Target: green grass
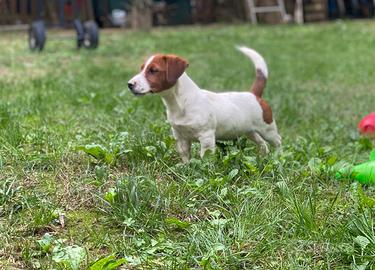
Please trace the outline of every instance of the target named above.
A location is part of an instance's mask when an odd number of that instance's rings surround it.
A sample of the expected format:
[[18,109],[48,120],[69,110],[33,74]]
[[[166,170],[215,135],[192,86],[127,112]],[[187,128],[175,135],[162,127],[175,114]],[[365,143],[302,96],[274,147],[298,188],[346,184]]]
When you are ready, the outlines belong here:
[[[75,51],[73,39],[59,37],[59,33],[51,32],[45,53],[29,53],[24,34],[9,33],[0,35],[0,269],[69,269],[70,262],[58,262],[57,254],[81,246],[86,254],[80,269],[101,258],[112,254],[127,261],[122,269],[375,269],[374,187],[363,187],[355,183],[334,181],[334,171],[343,161],[357,163],[368,159],[372,142],[358,136],[356,126],[361,117],[374,110],[375,88],[375,24],[371,21],[364,21],[298,26],[228,26],[165,28],[146,33],[124,32],[102,32],[100,48],[96,51]],[[137,72],[144,59],[154,52],[176,53],[190,60],[188,74],[203,88],[220,91],[228,89],[248,91],[254,76],[254,67],[233,47],[238,44],[248,45],[262,53],[269,65],[270,77],[265,95],[273,109],[283,141],[283,150],[260,158],[254,145],[243,138],[220,147],[216,154],[203,160],[198,159],[198,145],[193,146],[194,159],[187,165],[181,165],[160,98],[156,96],[134,97],[126,88],[126,81]],[[94,158],[79,150],[87,145],[98,145]],[[58,221],[64,214],[64,228]]]

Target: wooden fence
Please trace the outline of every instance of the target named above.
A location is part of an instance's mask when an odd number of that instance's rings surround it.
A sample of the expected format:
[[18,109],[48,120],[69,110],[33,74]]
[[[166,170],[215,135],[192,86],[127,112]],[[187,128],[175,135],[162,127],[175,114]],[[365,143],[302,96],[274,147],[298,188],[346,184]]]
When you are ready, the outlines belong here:
[[31,0],[0,0],[0,24],[24,24],[29,23],[32,19],[35,12],[35,3]]
[[[0,0],[0,25],[6,25],[29,24],[33,20],[37,18],[37,0]],[[43,19],[48,23],[54,24],[56,25],[60,23],[59,18],[59,14],[58,1],[44,0],[44,6]],[[76,0],[80,8],[80,17],[85,20],[89,19],[93,19],[93,15],[92,11],[91,0]],[[74,13],[71,5],[66,4],[63,8],[62,14],[64,14],[64,20],[70,21],[74,18]]]
[[[155,1],[153,11],[155,25],[186,23],[209,23],[217,21],[245,21],[248,16],[248,12],[244,4],[245,0],[190,0],[191,7],[185,7],[190,11],[183,12],[176,7],[185,1],[179,0],[174,4],[165,5],[173,0]],[[37,0],[0,0],[0,25],[17,25],[28,24],[37,17]],[[95,14],[95,18],[98,24],[102,27],[111,26],[110,18],[111,0],[76,0],[80,8],[80,16],[82,20],[93,19],[94,15],[92,5],[98,5],[99,2],[101,12],[96,9]],[[43,18],[47,24],[58,25],[70,25],[61,23],[61,14],[64,14],[64,18],[66,22],[70,22],[74,16],[73,8],[68,3],[73,1],[65,1],[65,5],[60,15],[58,5],[59,0],[44,0],[44,9]],[[306,22],[324,20],[328,19],[327,0],[303,0],[303,9]],[[265,14],[268,16],[260,21],[275,23],[280,21],[278,14]],[[295,4],[295,0],[284,0],[288,14],[293,14]],[[275,0],[255,0],[260,5],[265,5],[276,2]],[[337,0],[338,3],[347,3],[343,0]],[[164,5],[159,4],[164,2]],[[188,18],[184,17],[191,16]]]

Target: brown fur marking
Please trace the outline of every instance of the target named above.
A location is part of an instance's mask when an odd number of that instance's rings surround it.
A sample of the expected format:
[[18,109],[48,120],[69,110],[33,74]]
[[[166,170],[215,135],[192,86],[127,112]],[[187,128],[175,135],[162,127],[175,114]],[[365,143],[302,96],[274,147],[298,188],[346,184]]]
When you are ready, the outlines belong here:
[[256,79],[252,86],[252,91],[255,96],[256,96],[257,100],[261,107],[263,111],[263,119],[267,124],[271,124],[273,121],[272,111],[270,107],[266,101],[262,98],[264,87],[265,89],[267,79],[266,78],[263,73],[260,69],[256,69]]
[[271,108],[265,100],[259,97],[257,97],[257,100],[261,107],[263,111],[263,120],[266,122],[264,123],[271,124],[273,121],[273,117]]
[[173,55],[165,55],[159,54],[155,55],[151,63],[147,67],[145,71],[145,76],[150,85],[151,91],[157,93],[169,89],[175,85],[178,79],[184,72],[188,66],[188,62],[184,59],[180,57]]
[[251,89],[255,96],[260,97],[262,97],[264,88],[265,88],[266,84],[266,78],[263,73],[260,69],[257,69],[256,72],[256,79],[252,86],[252,89]]

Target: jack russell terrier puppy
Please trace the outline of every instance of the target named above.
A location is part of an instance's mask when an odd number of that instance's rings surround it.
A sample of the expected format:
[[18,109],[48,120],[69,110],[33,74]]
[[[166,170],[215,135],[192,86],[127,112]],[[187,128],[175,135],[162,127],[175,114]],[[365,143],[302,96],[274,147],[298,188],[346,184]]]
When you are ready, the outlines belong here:
[[256,69],[256,78],[250,92],[229,92],[217,93],[201,89],[185,72],[189,62],[179,56],[158,54],[152,56],[141,66],[141,72],[128,81],[128,87],[133,94],[138,96],[153,93],[160,95],[166,107],[168,120],[172,126],[172,130],[177,144],[177,150],[185,164],[190,158],[190,149],[192,141],[199,141],[201,147],[200,156],[204,156],[207,150],[215,151],[215,140],[230,140],[245,135],[259,146],[262,154],[268,154],[268,147],[266,141],[277,147],[281,145],[281,139],[270,107],[262,97],[268,75],[268,69],[263,57],[254,50],[246,47],[236,48],[251,59]]

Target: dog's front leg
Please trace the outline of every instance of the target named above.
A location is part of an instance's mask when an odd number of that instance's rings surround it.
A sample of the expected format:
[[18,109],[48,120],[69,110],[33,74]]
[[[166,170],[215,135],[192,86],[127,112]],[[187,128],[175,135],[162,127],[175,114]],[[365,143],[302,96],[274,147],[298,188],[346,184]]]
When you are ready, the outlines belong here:
[[176,147],[176,149],[179,154],[181,158],[183,163],[187,163],[190,159],[190,154],[191,142],[185,139],[177,138]]
[[202,159],[204,157],[207,151],[211,151],[213,154],[215,151],[215,132],[213,131],[203,132],[199,137],[199,140],[201,147],[200,155]]
[[183,163],[187,163],[190,159],[190,153],[191,145],[191,141],[187,138],[181,135],[181,134],[177,129],[172,127],[172,131],[173,135],[176,140],[176,149],[179,154],[181,158]]

